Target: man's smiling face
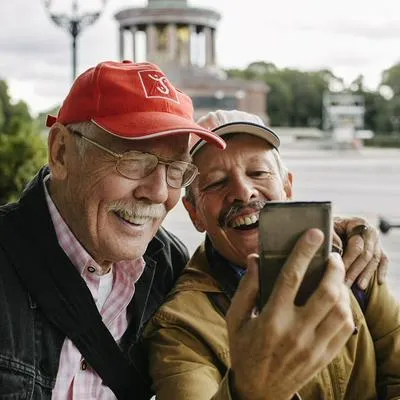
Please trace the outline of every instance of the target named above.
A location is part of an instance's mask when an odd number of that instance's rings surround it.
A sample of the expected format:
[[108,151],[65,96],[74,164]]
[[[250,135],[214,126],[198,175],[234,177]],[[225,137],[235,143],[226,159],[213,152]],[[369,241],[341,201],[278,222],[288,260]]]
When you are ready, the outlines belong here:
[[267,201],[276,200],[285,200],[291,198],[291,175],[287,182],[283,182],[271,147],[265,140],[246,134],[233,134],[227,140],[227,147],[223,152],[207,145],[196,154],[193,161],[199,169],[200,175],[192,185],[194,200],[193,204],[184,199],[185,206],[198,230],[207,232],[215,248],[226,258],[235,264],[245,266],[246,256],[251,253],[258,253],[258,221],[259,211]]
[[[167,213],[175,206],[180,197],[181,189],[170,187],[166,182],[166,164],[159,164],[149,175],[139,179],[129,179],[121,175],[116,168],[116,158],[93,145],[87,144],[84,157],[80,157],[75,136],[65,128],[60,128],[58,133],[53,135],[55,142],[63,140],[65,145],[53,145],[63,162],[52,165],[52,174],[51,187],[58,207],[73,233],[95,260],[101,265],[129,259],[135,259],[143,255],[147,247]],[[157,155],[163,159],[185,161],[189,159],[188,148],[189,134],[178,135],[172,139],[170,137],[133,141],[122,139],[98,130],[91,139],[116,153],[122,153],[133,150]]]

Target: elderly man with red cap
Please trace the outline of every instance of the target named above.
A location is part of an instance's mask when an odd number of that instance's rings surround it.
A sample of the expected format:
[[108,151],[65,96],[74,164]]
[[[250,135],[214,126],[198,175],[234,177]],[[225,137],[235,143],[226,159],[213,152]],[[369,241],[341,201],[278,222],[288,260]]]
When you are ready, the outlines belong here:
[[150,63],[104,62],[85,72],[76,79],[57,116],[48,118],[48,166],[42,169],[26,189],[18,202],[0,207],[0,398],[9,399],[149,399],[152,395],[147,370],[147,355],[141,343],[142,329],[166,297],[188,258],[187,249],[175,236],[160,227],[165,216],[178,202],[182,188],[188,186],[199,173],[189,154],[190,135],[194,135],[220,148],[226,146],[222,138],[193,122],[192,102],[189,97],[174,87],[158,67]]
[[[376,274],[362,292],[358,286],[349,291],[352,281],[344,276],[358,266],[351,262],[353,249],[346,248],[342,259],[338,253],[331,253],[320,284],[304,304],[298,305],[296,298],[308,265],[322,243],[323,235],[319,229],[310,229],[301,236],[289,257],[278,266],[283,268],[263,309],[258,309],[259,283],[258,262],[259,242],[259,214],[264,205],[271,201],[287,201],[293,198],[292,175],[285,166],[278,150],[280,143],[278,136],[256,116],[245,112],[220,110],[204,116],[198,123],[224,138],[227,146],[223,152],[217,151],[201,139],[191,149],[194,164],[198,167],[200,174],[186,190],[184,204],[195,227],[206,234],[205,241],[197,249],[167,300],[160,308],[145,329],[144,336],[149,354],[149,367],[157,400],[231,400],[313,400],[330,399],[335,400],[400,399],[400,307],[385,284],[379,285]],[[347,242],[350,247],[363,238],[364,225],[352,220],[347,226],[354,233]],[[277,255],[265,253],[265,270],[271,267],[271,259]],[[278,224],[268,231],[286,229]]]
[[187,260],[187,250],[181,242],[169,232],[159,228],[163,219],[180,198],[181,188],[190,184],[199,171],[190,161],[188,143],[193,133],[223,149],[224,140],[193,122],[192,102],[189,97],[174,87],[158,67],[148,63],[104,62],[77,77],[56,118],[49,116],[48,167],[40,171],[18,202],[0,209],[0,398],[59,399],[146,399],[151,397],[146,379],[146,359],[135,345],[146,322],[162,300]]

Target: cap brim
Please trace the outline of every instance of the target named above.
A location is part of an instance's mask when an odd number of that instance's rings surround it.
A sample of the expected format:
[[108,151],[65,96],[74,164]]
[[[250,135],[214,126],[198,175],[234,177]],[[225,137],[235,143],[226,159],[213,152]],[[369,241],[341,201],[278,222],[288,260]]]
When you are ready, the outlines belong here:
[[[280,140],[278,136],[270,129],[265,126],[253,123],[247,122],[232,122],[219,126],[211,131],[215,133],[219,136],[222,137],[228,134],[235,133],[244,133],[258,137],[266,141],[276,149],[278,149],[280,144]],[[194,144],[190,152],[192,156],[201,148],[207,143],[200,139],[198,142]]]
[[150,139],[158,137],[182,134],[193,133],[206,142],[214,145],[221,149],[226,147],[225,141],[218,135],[192,122],[185,118],[165,112],[137,112],[110,117],[96,117],[91,121],[109,133],[115,136],[130,140],[137,140]]

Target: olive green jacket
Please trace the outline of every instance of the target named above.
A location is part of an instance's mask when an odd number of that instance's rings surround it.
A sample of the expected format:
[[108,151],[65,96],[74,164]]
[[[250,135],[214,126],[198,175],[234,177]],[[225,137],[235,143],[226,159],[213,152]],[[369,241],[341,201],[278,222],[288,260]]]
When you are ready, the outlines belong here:
[[[223,316],[210,301],[207,293],[216,293],[220,292],[217,282],[211,277],[203,244],[196,251],[166,303],[162,306],[145,329],[144,335],[149,351],[150,371],[153,381],[153,388],[157,395],[157,400],[187,400],[231,399],[228,376],[230,361],[226,323]],[[343,399],[354,400],[383,399],[400,399],[400,310],[399,305],[389,292],[386,284],[378,286],[375,277],[367,291],[368,305],[364,315],[355,297],[351,295],[352,307],[354,319],[359,332],[351,337],[341,353],[325,368],[300,390],[299,394],[302,399]]]

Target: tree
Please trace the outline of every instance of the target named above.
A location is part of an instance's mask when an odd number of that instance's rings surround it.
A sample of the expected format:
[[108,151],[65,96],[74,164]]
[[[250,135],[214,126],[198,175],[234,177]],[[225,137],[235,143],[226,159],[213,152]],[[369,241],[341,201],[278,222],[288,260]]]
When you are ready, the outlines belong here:
[[228,71],[228,76],[244,79],[254,79],[263,80],[269,87],[267,110],[266,111],[270,119],[272,125],[291,126],[310,126],[321,125],[322,117],[322,97],[325,90],[328,89],[330,81],[335,77],[329,70],[325,70],[310,72],[306,72],[288,68],[280,69],[273,63],[261,61],[250,63],[247,68],[243,70],[234,69]]
[[250,63],[247,68],[247,71],[251,72],[261,77],[264,76],[269,73],[275,73],[279,70],[278,69],[275,64],[262,61],[258,61],[256,62]]
[[27,104],[21,101],[15,104],[12,103],[10,97],[8,93],[8,87],[6,82],[0,79],[0,132],[4,134],[13,134],[23,129],[29,129],[33,121],[28,109]]
[[382,78],[381,85],[386,85],[390,87],[392,89],[395,96],[399,96],[400,94],[400,63],[398,63],[387,69],[382,73]]
[[360,94],[364,94],[365,90],[364,89],[364,76],[361,74],[360,73],[350,84],[350,90],[355,93]]
[[37,125],[30,115],[27,105],[23,101],[13,104],[8,93],[8,88],[5,81],[0,80],[0,204],[16,199],[27,183],[41,166],[45,164],[47,151],[44,139],[40,134]]
[[289,85],[282,80],[280,76],[276,74],[270,74],[265,77],[265,81],[268,85],[270,89],[268,96],[267,113],[271,121],[271,125],[280,126],[290,126],[289,117],[292,107],[293,100],[292,95],[292,91]]
[[5,135],[0,134],[0,205],[9,201],[17,199],[28,182],[45,162],[47,151],[43,138],[37,134],[32,132],[27,134],[23,132],[13,135]]
[[368,129],[378,134],[386,133],[391,131],[390,115],[390,111],[388,106],[388,102],[379,92],[367,91],[363,93],[365,104],[365,108],[364,123],[365,129]]

